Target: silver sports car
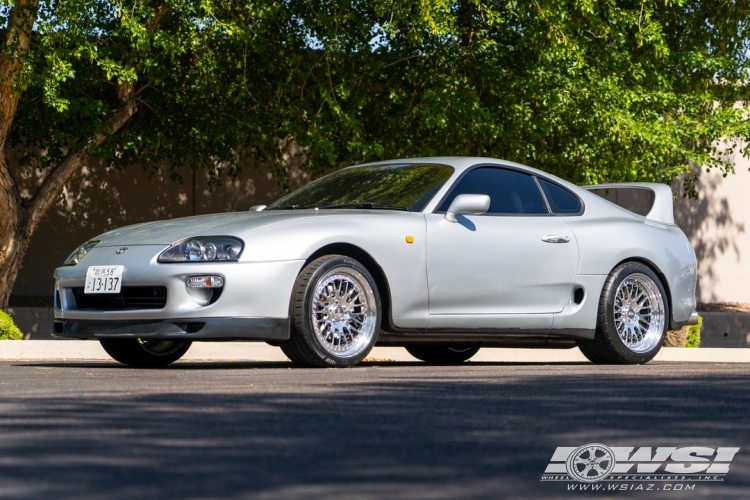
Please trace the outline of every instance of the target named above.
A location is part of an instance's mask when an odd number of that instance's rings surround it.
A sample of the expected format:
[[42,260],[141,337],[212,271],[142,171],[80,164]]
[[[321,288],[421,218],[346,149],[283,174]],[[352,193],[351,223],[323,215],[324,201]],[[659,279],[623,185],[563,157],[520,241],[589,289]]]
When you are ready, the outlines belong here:
[[[97,339],[114,359],[133,366],[160,366],[178,360],[194,341],[256,340],[279,346],[292,361],[301,365],[347,367],[361,362],[374,345],[404,346],[416,358],[432,363],[457,363],[467,360],[483,347],[579,348],[594,363],[646,363],[658,353],[667,331],[695,322],[696,257],[692,247],[673,219],[671,189],[661,184],[619,184],[579,187],[533,168],[492,158],[437,157],[387,161],[350,167],[321,178],[267,206],[254,206],[249,212],[206,215],[134,225],[107,232],[79,246],[55,273],[55,334],[64,337]],[[642,215],[627,210],[591,190],[644,189],[652,201]]]

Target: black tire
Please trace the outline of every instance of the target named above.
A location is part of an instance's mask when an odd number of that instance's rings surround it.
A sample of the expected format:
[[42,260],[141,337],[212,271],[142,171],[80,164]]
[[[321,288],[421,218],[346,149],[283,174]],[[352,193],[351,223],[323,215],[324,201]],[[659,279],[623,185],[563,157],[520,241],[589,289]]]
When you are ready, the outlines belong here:
[[100,339],[100,343],[104,349],[112,358],[121,363],[135,367],[147,367],[152,368],[165,366],[178,360],[185,354],[191,345],[191,341],[169,341],[130,339]]
[[277,347],[280,347],[282,351],[288,358],[294,362],[294,358],[297,356],[295,351],[291,348],[291,343],[287,341],[285,341],[277,345]]
[[[358,261],[342,255],[329,255],[318,258],[306,266],[300,273],[294,285],[290,305],[291,330],[289,339],[281,343],[280,347],[293,363],[306,367],[348,367],[357,365],[367,356],[376,342],[380,329],[382,306],[376,283],[369,271]],[[340,355],[332,351],[336,346],[334,337],[329,343],[318,337],[313,320],[312,308],[317,288],[326,280],[336,273],[343,273],[360,284],[361,292],[370,305],[357,311],[367,310],[367,335],[363,335],[355,347],[354,335],[350,336],[353,352]],[[340,318],[338,324],[356,325]],[[352,304],[344,304],[345,309]],[[374,321],[374,330],[370,330]]]
[[463,363],[475,355],[481,349],[477,346],[462,346],[440,345],[426,345],[417,344],[404,347],[408,352],[416,358],[430,364],[450,365]]
[[[605,282],[600,299],[598,308],[596,332],[594,340],[577,340],[577,345],[585,356],[595,364],[644,364],[654,358],[661,348],[669,325],[670,312],[668,298],[660,279],[648,266],[637,262],[627,262],[614,269]],[[654,335],[654,345],[643,352],[636,352],[627,346],[618,333],[615,322],[615,297],[618,289],[624,280],[638,275],[645,275],[655,284],[663,304],[663,325],[659,336]]]

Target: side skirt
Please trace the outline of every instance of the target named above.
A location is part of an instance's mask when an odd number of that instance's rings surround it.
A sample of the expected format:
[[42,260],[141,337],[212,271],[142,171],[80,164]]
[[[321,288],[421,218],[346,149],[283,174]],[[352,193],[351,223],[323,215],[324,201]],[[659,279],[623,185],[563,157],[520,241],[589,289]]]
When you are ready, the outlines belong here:
[[514,330],[450,331],[435,331],[431,330],[411,331],[381,331],[377,345],[390,346],[401,346],[418,343],[453,344],[464,344],[469,343],[486,347],[529,348],[571,348],[576,346],[575,339],[594,339],[595,330],[581,329],[570,329],[552,330],[546,329],[541,331],[512,329]]

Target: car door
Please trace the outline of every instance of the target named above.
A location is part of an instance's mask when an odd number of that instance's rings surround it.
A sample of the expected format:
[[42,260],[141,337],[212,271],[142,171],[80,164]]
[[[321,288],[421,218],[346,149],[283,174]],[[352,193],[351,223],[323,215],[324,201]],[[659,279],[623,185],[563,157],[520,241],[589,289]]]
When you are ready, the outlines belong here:
[[[479,167],[471,170],[461,177],[454,188],[441,203],[436,213],[426,214],[426,245],[430,316],[447,315],[524,314],[555,313],[563,309],[575,281],[578,265],[578,247],[573,233],[551,213],[535,177],[518,170],[494,167]],[[443,214],[458,194],[487,194],[490,198],[490,208],[485,215],[459,215],[457,223],[446,220]]]

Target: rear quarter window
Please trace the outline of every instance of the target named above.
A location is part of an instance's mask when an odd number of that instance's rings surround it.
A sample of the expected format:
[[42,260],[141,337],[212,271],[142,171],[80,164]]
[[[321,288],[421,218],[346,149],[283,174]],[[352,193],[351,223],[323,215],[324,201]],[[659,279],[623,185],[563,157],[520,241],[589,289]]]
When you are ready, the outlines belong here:
[[575,195],[566,189],[539,177],[538,180],[543,190],[551,209],[554,214],[563,214],[571,215],[580,213],[582,209],[582,205],[580,199]]

